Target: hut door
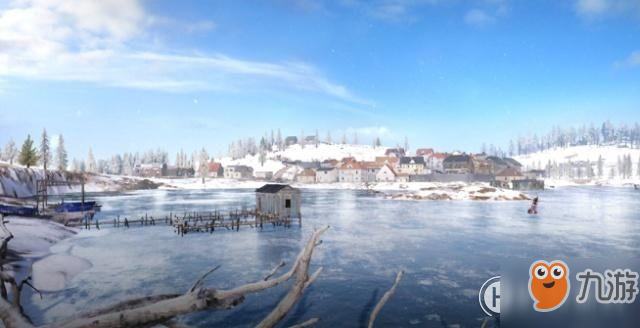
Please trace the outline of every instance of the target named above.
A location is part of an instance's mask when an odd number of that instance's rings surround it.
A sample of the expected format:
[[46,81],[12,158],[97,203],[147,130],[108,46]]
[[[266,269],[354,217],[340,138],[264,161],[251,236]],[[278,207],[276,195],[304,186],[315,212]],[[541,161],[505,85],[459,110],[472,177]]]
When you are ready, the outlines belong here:
[[285,208],[289,209],[290,207],[291,209],[291,199],[286,199],[285,202]]

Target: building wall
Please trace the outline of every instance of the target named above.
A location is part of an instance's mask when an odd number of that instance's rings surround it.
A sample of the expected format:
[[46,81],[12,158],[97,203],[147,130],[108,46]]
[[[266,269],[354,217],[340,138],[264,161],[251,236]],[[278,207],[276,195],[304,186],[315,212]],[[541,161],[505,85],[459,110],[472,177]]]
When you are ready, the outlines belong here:
[[328,171],[320,170],[316,172],[316,182],[321,183],[330,183],[337,182],[338,180],[338,171],[337,169],[333,169]]
[[[301,205],[301,198],[300,191],[296,189],[291,189],[287,190],[282,190],[276,193],[256,193],[256,207],[259,212],[267,214],[276,214],[281,218],[291,217],[292,218],[299,217]],[[289,199],[291,203],[290,208],[286,208],[286,200]]]
[[379,170],[376,176],[376,181],[385,182],[392,182],[396,180],[396,177],[394,173],[386,166],[385,166]]
[[339,178],[339,182],[362,182],[362,170],[358,169],[340,169],[338,174]]

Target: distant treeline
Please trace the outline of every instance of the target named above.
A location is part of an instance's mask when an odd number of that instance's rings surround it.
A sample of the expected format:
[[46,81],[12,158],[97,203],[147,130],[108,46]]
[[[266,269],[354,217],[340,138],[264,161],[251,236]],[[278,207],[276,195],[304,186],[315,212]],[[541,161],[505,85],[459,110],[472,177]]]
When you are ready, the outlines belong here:
[[511,140],[509,146],[509,156],[528,154],[552,148],[585,145],[623,145],[632,148],[640,148],[640,124],[627,125],[623,124],[615,126],[608,120],[599,126],[591,125],[587,126],[583,125],[577,128],[573,127],[563,128],[556,126],[547,134],[539,136],[535,134],[529,137],[520,137],[515,142]]

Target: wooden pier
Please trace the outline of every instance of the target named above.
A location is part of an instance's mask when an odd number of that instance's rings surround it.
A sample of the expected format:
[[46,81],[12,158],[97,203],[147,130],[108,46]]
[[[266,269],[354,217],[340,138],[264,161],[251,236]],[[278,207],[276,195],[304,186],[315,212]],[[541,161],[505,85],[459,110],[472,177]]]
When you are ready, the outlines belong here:
[[87,220],[74,226],[83,229],[120,228],[148,227],[152,226],[161,225],[169,226],[173,227],[175,232],[182,236],[191,232],[205,232],[212,233],[218,230],[224,230],[239,231],[241,226],[262,229],[269,226],[289,228],[296,219],[301,227],[301,213],[294,217],[284,217],[274,214],[260,213],[256,209],[250,210],[243,209],[237,210],[201,212],[184,212],[180,214],[171,212],[167,215],[154,216],[147,213],[140,216],[128,217],[118,216],[112,220],[105,219],[101,220]]

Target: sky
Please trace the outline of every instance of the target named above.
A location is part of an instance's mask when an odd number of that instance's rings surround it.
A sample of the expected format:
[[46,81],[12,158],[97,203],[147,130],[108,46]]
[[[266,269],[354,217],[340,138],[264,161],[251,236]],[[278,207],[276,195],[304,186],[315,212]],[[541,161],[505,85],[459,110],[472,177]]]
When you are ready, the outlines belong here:
[[385,146],[401,145],[407,136],[410,148],[431,147],[444,151],[460,150],[478,151],[483,143],[505,147],[511,138],[548,132],[553,125],[573,126],[610,120],[616,124],[640,122],[640,0],[513,1],[509,0],[362,0],[185,1],[89,0],[80,2],[57,0],[0,0],[0,148],[11,138],[20,145],[28,133],[38,138],[44,127],[53,137],[62,134],[71,157],[85,158],[90,147],[99,159],[118,153],[163,148],[172,154],[182,148],[189,152],[204,147],[213,155],[223,154],[233,139],[261,136],[279,127],[284,135],[314,134],[316,129],[323,138],[329,130],[334,140],[357,133],[361,144],[379,136]]

